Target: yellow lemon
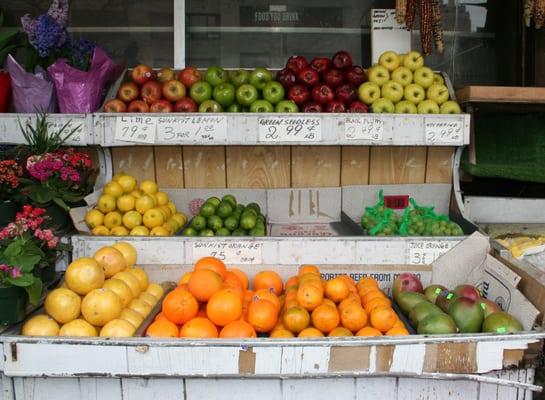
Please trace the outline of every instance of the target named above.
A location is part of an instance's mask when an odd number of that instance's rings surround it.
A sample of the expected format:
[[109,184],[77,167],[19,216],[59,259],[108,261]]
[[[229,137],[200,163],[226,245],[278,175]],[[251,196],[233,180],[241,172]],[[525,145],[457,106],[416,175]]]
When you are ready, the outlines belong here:
[[99,198],[97,202],[97,207],[103,214],[114,211],[116,207],[116,201],[115,197],[109,194],[104,194],[99,197]]
[[158,207],[159,208],[164,211],[167,217],[167,218],[171,216],[172,214],[170,209],[167,205],[163,205]]
[[124,193],[130,193],[134,190],[136,189],[137,184],[136,180],[133,176],[127,175],[123,175],[118,178],[116,182],[120,184],[122,188]]
[[140,190],[136,189],[129,193],[129,194],[135,198],[136,199],[140,198],[143,194]]
[[173,214],[172,217],[177,222],[180,227],[183,227],[187,222],[187,218],[185,214],[179,212]]
[[144,226],[137,226],[131,230],[129,234],[132,236],[149,236],[149,232],[150,233],[148,228]]
[[113,175],[112,180],[113,181],[118,182],[120,178],[126,175],[122,170],[121,172],[119,172]]
[[150,236],[169,236],[170,234],[170,232],[165,228],[161,226],[158,226],[151,229],[150,234]]
[[118,183],[114,181],[111,181],[106,184],[103,190],[104,195],[105,194],[109,194],[115,197],[116,198],[122,195],[123,194],[123,190],[122,186]]
[[128,236],[129,234],[129,233],[128,229],[123,226],[117,226],[113,228],[112,228],[110,232],[111,236]]
[[175,214],[177,211],[176,205],[172,202],[170,200],[167,204],[167,205],[171,211],[171,214]]
[[136,212],[137,210],[140,214],[144,214],[147,211],[153,208],[155,203],[152,197],[148,195],[144,195],[142,196],[136,200],[135,204]]
[[108,236],[110,235],[110,231],[107,227],[103,225],[99,225],[92,229],[92,234],[98,236]]
[[118,209],[122,212],[125,212],[133,210],[135,206],[136,199],[133,196],[126,194],[121,196],[117,199],[117,200],[116,204]]
[[100,211],[96,209],[91,209],[93,210],[88,211],[86,215],[85,220],[88,226],[92,229],[103,224],[104,216],[104,214]]
[[165,192],[159,191],[155,194],[157,199],[158,203],[159,206],[166,205],[169,203],[169,199],[168,195]]
[[157,193],[158,189],[158,187],[156,183],[150,180],[145,180],[140,183],[140,185],[139,189],[145,193],[149,194],[153,194]]
[[179,227],[178,224],[173,218],[169,218],[162,226],[173,234],[178,230],[180,229],[180,225]]
[[104,224],[107,228],[111,229],[117,226],[121,226],[122,224],[122,216],[119,212],[115,211],[106,214],[104,218]]
[[159,227],[164,223],[164,219],[165,219],[162,213],[159,209],[154,208],[145,212],[143,216],[143,221],[144,225],[150,229],[157,227]]
[[136,211],[132,210],[134,211],[129,211],[124,214],[122,220],[125,227],[130,230],[137,226],[141,225],[142,221],[142,217],[140,213]]
[[117,242],[111,247],[113,247],[120,251],[123,255],[129,268],[134,266],[137,260],[137,254],[136,250],[133,245],[127,242],[125,242],[119,241],[121,242]]

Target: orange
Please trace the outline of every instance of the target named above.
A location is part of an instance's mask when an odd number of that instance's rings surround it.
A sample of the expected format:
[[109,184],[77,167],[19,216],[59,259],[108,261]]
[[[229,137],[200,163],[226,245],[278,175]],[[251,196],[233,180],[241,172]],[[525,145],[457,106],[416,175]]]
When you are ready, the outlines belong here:
[[136,328],[138,328],[142,323],[144,319],[142,315],[137,312],[133,310],[128,308],[124,308],[121,313],[119,318],[125,320],[129,322]]
[[58,336],[60,327],[58,323],[52,318],[46,315],[36,315],[25,322],[22,328],[22,335],[27,336]]
[[394,310],[390,307],[384,306],[378,306],[373,309],[370,314],[370,324],[375,328],[384,333],[391,329],[394,325],[398,319],[398,317]]
[[313,283],[317,285],[322,285],[322,280],[319,275],[318,275],[311,273],[306,273],[304,274],[299,276],[299,286],[302,286],[308,283]]
[[240,285],[240,284],[232,280],[228,280],[223,283],[222,288],[223,289],[229,289],[235,292],[240,299],[242,302],[244,298],[244,290]]
[[132,337],[135,331],[135,327],[129,322],[125,320],[121,319],[115,319],[108,322],[104,325],[100,331],[99,336],[102,337]]
[[122,307],[126,307],[130,303],[133,298],[132,292],[128,285],[123,281],[119,279],[114,278],[110,278],[104,282],[103,288],[109,289],[118,295],[122,303]]
[[364,327],[357,332],[355,336],[371,337],[372,336],[382,336],[382,333],[377,329],[369,326],[365,326],[367,327]]
[[400,336],[409,335],[409,333],[406,328],[402,327],[393,327],[384,334],[387,336]]
[[276,329],[270,333],[269,337],[272,338],[293,338],[294,336],[294,334],[288,330],[284,329]]
[[183,324],[188,321],[197,316],[199,305],[196,299],[188,290],[184,289],[176,288],[165,297],[162,304],[162,312],[167,319],[179,325]]
[[300,306],[288,308],[284,313],[282,319],[283,324],[286,329],[294,333],[298,333],[308,327],[310,323],[310,315],[306,309]]
[[312,325],[317,329],[324,333],[328,333],[338,326],[340,322],[340,317],[337,309],[327,305],[321,305],[312,310],[311,317]]
[[130,288],[133,298],[137,298],[141,291],[140,287],[141,288],[139,280],[137,279],[135,275],[126,270],[124,271],[119,272],[113,276],[113,278],[121,280]]
[[155,320],[147,329],[145,335],[149,337],[178,337],[179,330],[175,323],[167,320]]
[[65,273],[65,280],[68,288],[80,295],[85,295],[94,289],[100,288],[103,285],[105,278],[104,270],[100,266],[96,260],[92,258],[82,257],[72,262],[68,267]]
[[358,281],[356,285],[358,290],[359,290],[363,287],[373,287],[378,288],[378,284],[376,280],[374,278],[368,277],[363,277]]
[[255,292],[251,290],[247,290],[244,292],[243,303],[245,304],[249,304],[252,300],[255,293]]
[[186,322],[181,328],[179,333],[179,337],[188,338],[218,338],[218,331],[215,325],[211,321],[206,318],[196,317]]
[[162,311],[160,312],[155,316],[154,321],[163,320],[168,320],[166,321],[170,320],[165,316],[163,312]]
[[256,333],[253,327],[248,323],[244,321],[232,321],[223,327],[219,334],[219,338],[256,338]]
[[206,309],[208,317],[215,325],[224,326],[230,322],[238,320],[242,314],[242,301],[239,295],[232,289],[223,289],[212,295],[207,304]]
[[300,332],[298,335],[299,338],[316,337],[323,337],[324,335],[321,331],[315,328],[311,327],[309,327]]
[[189,272],[187,272],[183,275],[181,277],[178,282],[178,285],[185,284],[183,283],[188,283],[191,277],[192,273],[190,270]]
[[384,297],[385,298],[375,298],[366,303],[365,307],[364,307],[368,314],[376,307],[381,306],[391,306],[391,301],[388,299]]
[[201,317],[208,318],[208,316],[206,310],[206,306],[202,306],[204,307],[200,308],[196,316],[197,317]]
[[127,268],[127,270],[126,271],[134,275],[137,279],[138,280],[141,292],[146,291],[146,290],[149,285],[148,276],[146,272],[141,268],[137,267],[130,267],[132,268]]
[[196,262],[194,266],[194,271],[196,271],[204,269],[211,270],[217,273],[224,279],[227,273],[226,265],[220,260],[214,257],[203,257]]
[[350,304],[354,303],[360,306],[361,306],[361,302],[360,298],[357,294],[353,293],[350,293],[349,296],[338,304],[338,309],[340,313],[343,309],[343,308]]
[[377,289],[378,290],[374,290],[367,293],[361,297],[362,304],[365,306],[371,300],[377,298],[384,298],[386,297],[383,292]]
[[272,303],[266,300],[256,300],[252,301],[248,307],[247,314],[247,320],[254,328],[258,332],[268,332],[274,328],[277,322],[278,318],[278,310],[276,306]]
[[119,318],[122,310],[121,300],[114,292],[108,289],[101,288],[99,289],[95,289],[88,293],[84,298],[81,305],[81,312],[86,321],[95,326],[103,326],[110,321]]
[[253,288],[256,292],[260,289],[266,289],[271,290],[278,296],[282,293],[283,289],[283,283],[282,279],[279,274],[274,271],[260,271],[254,276],[253,283]]
[[188,283],[188,287],[191,293],[200,301],[205,302],[215,293],[219,291],[222,287],[223,282],[220,274],[209,269],[200,269],[194,271]]
[[59,336],[74,337],[90,337],[99,336],[96,328],[83,319],[75,319],[65,324],[61,327],[59,332]]
[[357,293],[357,289],[356,284],[352,278],[349,275],[343,274],[336,277],[342,280],[347,284],[349,288],[349,292],[352,292]]
[[297,300],[301,306],[310,311],[322,303],[324,291],[322,287],[318,287],[314,285],[303,285],[298,288],[297,294]]
[[353,332],[355,332],[366,326],[368,320],[368,316],[366,311],[358,304],[354,303],[345,306],[340,312],[341,322],[342,326],[348,329]]
[[322,301],[321,305],[327,305],[332,307],[337,308],[337,305],[331,300],[327,298],[324,298]]
[[320,273],[319,268],[313,265],[303,265],[301,266],[300,266],[298,274],[299,276],[300,277],[305,274],[309,273],[314,274],[320,276]]
[[247,289],[244,285],[244,283],[239,276],[235,273],[229,270],[226,273],[224,280],[224,284],[229,284],[230,287],[234,286],[234,285],[239,287],[240,289],[245,290]]
[[362,297],[366,294],[373,291],[379,290],[377,287],[373,286],[363,286],[359,288],[357,293],[358,293],[359,296]]
[[325,296],[329,299],[336,303],[340,302],[347,297],[350,291],[349,285],[345,281],[342,277],[338,277],[333,279],[326,282],[325,289]]
[[69,289],[63,288],[57,288],[48,294],[45,301],[45,310],[48,315],[55,319],[58,323],[63,324],[67,323],[79,317],[81,308],[81,299],[79,295]]
[[331,337],[342,337],[353,336],[353,333],[348,329],[344,327],[338,327],[329,332],[328,336]]
[[299,277],[297,276],[292,276],[286,281],[285,286],[287,292],[287,289],[293,286],[298,286],[299,284]]
[[406,327],[404,323],[399,319],[394,323],[393,328],[405,328],[406,330]]
[[249,281],[247,275],[241,270],[236,268],[232,268],[228,270],[228,273],[230,273],[234,274],[239,278],[243,285],[243,289],[248,289],[249,283]]
[[266,300],[274,304],[278,311],[280,311],[281,307],[281,303],[279,299],[273,292],[269,291],[269,289],[260,289],[255,291],[253,297],[252,296],[252,301],[261,300]]

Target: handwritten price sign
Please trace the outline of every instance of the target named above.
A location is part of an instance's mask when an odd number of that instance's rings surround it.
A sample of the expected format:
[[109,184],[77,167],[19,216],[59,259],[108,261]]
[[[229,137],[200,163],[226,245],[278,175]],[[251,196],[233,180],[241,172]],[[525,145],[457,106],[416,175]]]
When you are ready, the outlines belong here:
[[345,136],[346,140],[360,140],[381,141],[383,140],[384,122],[381,118],[369,116],[370,117],[353,117],[345,119]]
[[321,124],[321,118],[317,117],[262,117],[258,119],[259,133],[259,142],[320,142],[322,139]]
[[121,116],[116,118],[115,140],[128,142],[139,143],[153,144],[155,140],[157,124],[157,118],[150,116]]
[[219,259],[228,264],[262,264],[262,253],[263,243],[251,242],[215,242],[193,242],[193,258],[197,260],[203,257],[211,256]]
[[453,241],[412,241],[407,243],[407,247],[406,260],[407,264],[416,265],[425,265],[430,264],[442,255],[454,247],[457,243]]
[[452,119],[434,118],[425,118],[425,143],[431,145],[437,144],[450,145],[463,145],[463,126],[464,124],[462,119]]
[[53,120],[49,124],[49,128],[51,132],[58,132],[65,127],[62,133],[61,137],[64,137],[68,135],[75,129],[75,131],[70,137],[65,144],[76,146],[82,146],[86,145],[86,124],[84,119],[76,118],[75,119],[69,118],[60,118],[56,117],[51,119]]
[[167,117],[159,117],[157,123],[157,143],[162,144],[196,143],[226,142],[227,138],[227,127],[226,118],[222,116],[169,116]]

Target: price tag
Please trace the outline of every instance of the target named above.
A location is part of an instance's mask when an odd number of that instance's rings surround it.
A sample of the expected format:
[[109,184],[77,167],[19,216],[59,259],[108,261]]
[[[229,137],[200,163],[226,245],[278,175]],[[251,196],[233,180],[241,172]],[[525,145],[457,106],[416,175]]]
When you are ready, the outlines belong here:
[[416,265],[423,265],[430,264],[445,253],[455,246],[459,242],[453,241],[442,241],[438,240],[424,241],[421,240],[417,241],[411,241],[407,243],[407,247],[406,260],[407,264]]
[[84,146],[87,144],[86,137],[86,123],[85,119],[77,118],[74,119],[67,117],[60,118],[52,116],[47,119],[50,120],[49,125],[50,132],[57,132],[61,130],[66,125],[63,131],[61,136],[64,137],[71,133],[75,128],[75,131],[66,142],[67,145],[78,146]]
[[261,117],[258,119],[259,133],[259,142],[319,142],[322,140],[321,121],[321,117],[276,117]]
[[450,119],[429,117],[425,119],[425,143],[431,145],[435,144],[454,145],[452,144],[461,145],[463,142],[463,120],[459,119]]
[[120,116],[116,118],[115,140],[128,142],[139,143],[153,144],[155,141],[157,122],[157,118],[150,116]]
[[183,142],[199,143],[218,142],[227,142],[227,124],[225,116],[166,116],[164,117],[158,117],[157,126],[157,143],[166,144],[177,144]]
[[222,242],[213,241],[209,242],[193,242],[193,258],[197,260],[203,257],[211,256],[219,259],[228,264],[262,264],[262,253],[263,243],[255,242],[234,242],[236,241]]
[[381,141],[383,140],[384,122],[380,117],[367,116],[365,117],[354,117],[346,118],[345,123],[345,136],[346,140],[362,140]]

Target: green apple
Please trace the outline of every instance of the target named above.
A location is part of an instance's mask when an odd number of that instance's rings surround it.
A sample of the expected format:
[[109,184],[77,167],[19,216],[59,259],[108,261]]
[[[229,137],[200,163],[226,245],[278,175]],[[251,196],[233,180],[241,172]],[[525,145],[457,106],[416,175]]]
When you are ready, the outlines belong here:
[[405,87],[406,86],[412,83],[413,79],[413,74],[411,70],[406,67],[402,66],[400,66],[393,71],[391,75],[391,79],[394,81],[398,82],[400,84]]
[[414,83],[418,84],[424,88],[425,89],[429,88],[433,83],[434,81],[434,74],[432,70],[430,68],[426,67],[421,67],[414,71],[413,77]]
[[400,64],[400,58],[398,54],[394,51],[385,51],[379,58],[379,64],[386,68],[387,70],[391,72],[398,68]]
[[216,113],[224,111],[222,107],[217,101],[213,100],[205,100],[205,101],[201,103],[198,109],[198,112],[205,113]]
[[250,84],[254,85],[257,89],[262,90],[267,83],[272,81],[273,77],[271,73],[265,67],[259,67],[255,69],[250,73],[249,82]]
[[380,98],[381,94],[381,90],[379,86],[375,83],[369,81],[360,85],[358,90],[358,94],[359,100],[368,105],[372,104],[376,100]]
[[368,74],[368,80],[371,82],[375,83],[379,86],[381,86],[385,83],[390,80],[390,74],[388,70],[384,67],[380,65],[376,65],[369,69]]
[[441,111],[437,103],[432,100],[428,99],[426,99],[418,104],[417,109],[418,113],[421,114],[437,114]]
[[226,110],[228,112],[236,113],[243,112],[242,106],[241,105],[237,103],[234,103],[230,105]]
[[257,113],[269,113],[274,112],[274,108],[272,104],[266,100],[256,100],[251,104],[250,108],[250,112]]
[[443,114],[457,114],[461,113],[461,110],[459,104],[454,101],[450,100],[445,102],[440,106],[440,113]]
[[403,100],[395,104],[395,113],[412,114],[416,114],[417,112],[417,108],[415,104],[407,100]]
[[384,98],[379,98],[372,103],[371,108],[372,112],[375,113],[394,113],[395,109],[394,105],[391,100]]
[[416,51],[411,51],[404,56],[403,61],[403,66],[407,67],[408,68],[413,72],[419,68],[423,67],[424,65],[424,59],[422,55],[418,52]]
[[205,73],[204,80],[214,87],[219,85],[228,81],[228,73],[222,68],[218,66],[214,66],[208,68]]
[[235,87],[230,83],[226,82],[219,85],[214,88],[213,93],[213,98],[223,107],[228,107],[234,103],[235,97]]
[[404,94],[404,90],[402,85],[397,82],[393,81],[388,81],[383,85],[381,89],[381,93],[382,97],[390,100],[394,103],[396,103],[402,99]]
[[212,98],[212,86],[208,82],[204,81],[198,81],[193,84],[190,89],[190,96],[197,104],[201,104],[203,102]]
[[231,73],[230,80],[233,85],[237,88],[243,84],[247,83],[249,82],[250,74],[247,70],[240,69],[232,72]]
[[273,104],[277,104],[279,102],[284,99],[285,91],[284,87],[278,82],[273,81],[267,82],[263,88],[262,92],[263,98]]
[[419,85],[414,83],[406,86],[404,90],[404,98],[409,101],[415,104],[418,104],[426,98],[426,95],[425,90]]
[[299,112],[299,109],[296,103],[292,100],[282,100],[276,105],[275,110],[278,113],[295,113]]
[[438,73],[434,73],[434,84],[444,84],[444,78]]
[[449,93],[448,89],[445,85],[441,84],[437,84],[433,83],[427,90],[427,98],[432,100],[434,101],[439,105],[443,104],[445,102],[449,99]]
[[236,99],[239,104],[243,106],[249,106],[258,99],[258,92],[255,86],[248,84],[244,84],[237,88],[236,93]]

